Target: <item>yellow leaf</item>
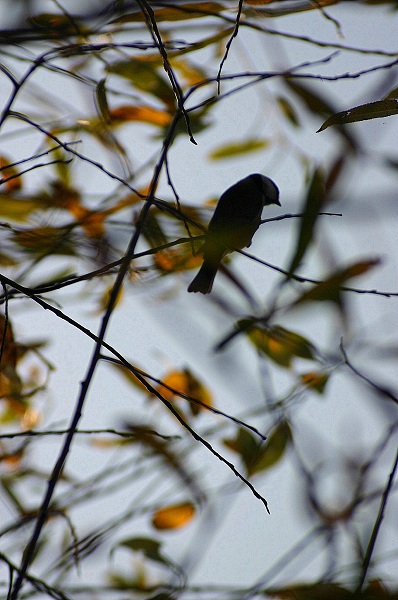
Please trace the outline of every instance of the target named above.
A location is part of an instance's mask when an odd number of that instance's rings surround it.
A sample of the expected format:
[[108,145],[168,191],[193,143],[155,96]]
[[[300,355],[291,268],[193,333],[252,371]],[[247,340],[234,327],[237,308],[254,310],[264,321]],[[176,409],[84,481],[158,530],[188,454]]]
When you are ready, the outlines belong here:
[[191,503],[187,502],[168,506],[157,510],[154,514],[152,520],[152,524],[155,528],[160,530],[177,529],[185,526],[193,519],[195,512],[195,506]]
[[26,221],[31,213],[42,208],[43,204],[42,199],[17,197],[13,197],[5,193],[0,193],[0,216],[5,219],[20,222]]
[[210,153],[209,157],[214,160],[224,159],[261,150],[265,148],[269,145],[269,141],[264,139],[253,138],[240,141],[227,143]]

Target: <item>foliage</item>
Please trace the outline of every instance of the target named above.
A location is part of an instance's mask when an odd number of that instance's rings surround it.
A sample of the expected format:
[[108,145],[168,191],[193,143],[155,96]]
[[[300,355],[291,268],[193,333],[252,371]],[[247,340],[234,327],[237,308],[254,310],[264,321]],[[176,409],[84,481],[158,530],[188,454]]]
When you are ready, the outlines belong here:
[[[5,598],[197,598],[397,598],[396,555],[397,390],[395,377],[397,300],[395,234],[389,240],[389,180],[395,183],[398,161],[394,144],[378,147],[376,133],[385,125],[395,131],[397,53],[383,46],[386,23],[397,21],[396,1],[346,3],[335,0],[277,2],[272,0],[137,2],[82,5],[80,14],[54,0],[52,12],[41,13],[39,3],[26,3],[26,14],[7,14],[9,26],[1,31],[0,259],[0,488],[2,523],[0,531],[0,585]],[[197,299],[186,293],[187,283],[202,262],[200,248],[214,204],[223,189],[251,172],[263,172],[280,186],[282,210],[267,213],[250,249],[226,257],[211,296]],[[361,12],[384,25],[375,45],[357,42]],[[227,548],[217,540],[221,525],[227,532]],[[361,220],[370,211],[370,224]]]

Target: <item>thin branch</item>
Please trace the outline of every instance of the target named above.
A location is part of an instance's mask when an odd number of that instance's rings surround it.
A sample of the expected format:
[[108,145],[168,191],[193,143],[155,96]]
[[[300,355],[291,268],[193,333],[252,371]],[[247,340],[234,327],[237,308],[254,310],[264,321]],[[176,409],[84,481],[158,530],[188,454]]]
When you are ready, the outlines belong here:
[[355,593],[359,595],[365,582],[366,576],[368,571],[378,535],[379,534],[387,503],[393,485],[393,481],[398,467],[398,449],[397,451],[392,468],[383,493],[379,509],[369,541],[364,559],[358,584]]
[[345,364],[349,367],[352,372],[369,385],[380,394],[386,397],[391,400],[398,405],[398,398],[390,389],[386,387],[376,383],[368,377],[363,374],[356,369],[349,360],[343,345],[342,339],[340,345],[340,350],[343,356]]
[[217,92],[220,96],[221,75],[223,67],[226,61],[233,41],[236,36],[237,38],[242,12],[243,4],[243,0],[239,0],[238,7],[237,15],[236,17],[234,29],[226,45],[225,52],[220,63],[219,69],[217,75]]

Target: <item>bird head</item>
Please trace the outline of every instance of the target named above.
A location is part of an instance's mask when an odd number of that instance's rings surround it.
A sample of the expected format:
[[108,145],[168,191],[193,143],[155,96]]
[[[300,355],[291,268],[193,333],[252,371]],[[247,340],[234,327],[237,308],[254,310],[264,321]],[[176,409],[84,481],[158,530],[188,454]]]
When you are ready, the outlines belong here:
[[279,197],[279,190],[275,183],[269,178],[263,175],[259,174],[250,174],[247,179],[250,179],[251,183],[262,193],[263,199],[263,206],[275,204],[280,206]]

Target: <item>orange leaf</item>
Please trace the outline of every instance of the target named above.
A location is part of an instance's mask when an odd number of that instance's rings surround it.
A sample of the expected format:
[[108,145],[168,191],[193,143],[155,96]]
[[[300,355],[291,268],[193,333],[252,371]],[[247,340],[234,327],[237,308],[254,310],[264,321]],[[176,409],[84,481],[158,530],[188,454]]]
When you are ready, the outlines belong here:
[[195,508],[193,504],[189,502],[183,503],[168,506],[157,510],[154,514],[152,520],[152,524],[155,528],[160,530],[173,529],[177,529],[185,526],[191,521],[195,513]]
[[163,127],[169,125],[171,120],[171,116],[168,112],[149,107],[141,106],[124,105],[126,106],[121,106],[110,111],[109,115],[112,123],[115,124],[122,123],[128,121],[137,121],[144,122]]

